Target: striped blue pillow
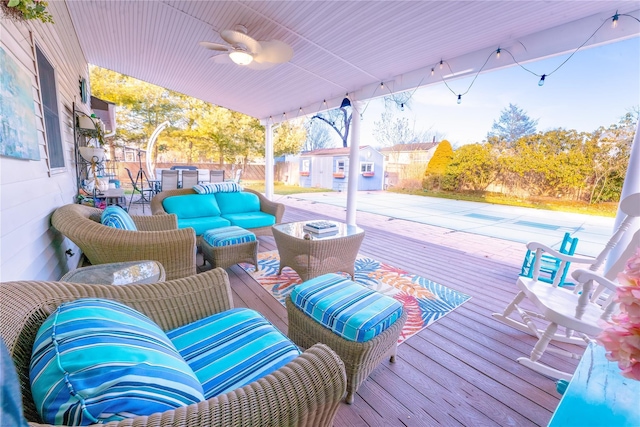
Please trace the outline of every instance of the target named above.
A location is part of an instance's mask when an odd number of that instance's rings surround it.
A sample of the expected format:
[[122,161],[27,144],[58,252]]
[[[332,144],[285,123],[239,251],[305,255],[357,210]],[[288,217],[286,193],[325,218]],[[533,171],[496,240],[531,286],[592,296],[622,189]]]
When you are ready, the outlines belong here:
[[111,205],[106,207],[101,216],[101,224],[114,228],[132,231],[137,231],[137,227],[130,216],[125,210],[118,206],[114,205]]
[[238,308],[216,314],[168,332],[167,334],[185,360],[191,367],[203,386],[204,394],[207,399],[227,392],[243,386],[259,379],[278,369],[297,357],[301,353],[296,345],[256,311],[244,308]]
[[309,280],[295,287],[291,293],[292,302],[308,315],[346,340],[360,342],[365,342],[377,336],[389,327],[401,316],[403,307],[399,301],[348,279],[338,274],[330,273]]
[[46,424],[83,425],[121,420],[129,417],[149,415],[202,401],[204,396],[202,387],[192,370],[182,358],[164,332],[146,316],[120,303],[108,300],[88,298],[61,304],[40,327],[33,347],[30,369],[31,388],[35,404]]
[[221,183],[216,183],[200,184],[193,186],[193,190],[200,194],[210,194],[220,192],[238,192],[242,191],[242,187],[238,183],[234,182],[223,182]]
[[237,226],[229,226],[208,230],[203,234],[203,238],[207,243],[213,247],[231,246],[236,244],[252,242],[256,241],[256,237],[254,233]]

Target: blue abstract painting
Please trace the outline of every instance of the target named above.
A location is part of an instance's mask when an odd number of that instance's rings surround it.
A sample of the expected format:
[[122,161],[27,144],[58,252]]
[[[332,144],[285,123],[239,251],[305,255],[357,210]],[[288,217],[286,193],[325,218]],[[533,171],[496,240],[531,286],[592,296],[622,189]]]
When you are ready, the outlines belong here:
[[32,88],[32,81],[28,73],[23,69],[0,47],[0,98],[3,102],[0,102],[0,155],[14,157],[22,159],[40,160],[34,103]]

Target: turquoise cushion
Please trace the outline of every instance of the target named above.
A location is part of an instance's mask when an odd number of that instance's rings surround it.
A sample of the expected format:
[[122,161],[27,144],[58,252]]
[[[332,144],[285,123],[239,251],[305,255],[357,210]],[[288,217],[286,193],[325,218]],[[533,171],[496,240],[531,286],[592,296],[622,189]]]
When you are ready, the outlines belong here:
[[267,227],[275,224],[275,217],[272,215],[260,211],[256,212],[229,214],[224,215],[223,218],[229,220],[232,225],[248,229],[252,228]]
[[403,307],[401,303],[394,299],[348,279],[338,274],[331,273],[314,278],[295,287],[291,294],[292,302],[308,315],[346,340],[364,342],[376,337],[390,326],[401,316]]
[[146,316],[120,303],[103,299],[79,299],[59,306],[40,327],[33,348],[30,369],[31,388],[35,404],[46,424],[84,425],[158,413],[204,400],[203,389],[193,371],[182,358],[164,332]]
[[259,211],[260,211],[260,201],[257,195],[249,192],[237,192],[225,193],[217,192],[215,196],[221,211],[222,215]]
[[118,206],[115,205],[111,205],[106,207],[101,216],[101,223],[104,225],[115,228],[133,231],[137,231],[137,227],[130,216],[125,210]]
[[162,201],[164,210],[168,213],[173,213],[177,215],[179,219],[199,218],[201,217],[220,216],[221,212],[214,194],[207,194],[203,195],[195,194],[181,195],[168,197]]
[[208,399],[243,386],[259,379],[278,369],[297,357],[301,353],[296,345],[256,311],[244,308],[238,308],[216,314],[168,332],[167,334],[185,360],[191,367],[203,386],[205,397]]
[[230,227],[225,227],[209,230],[203,234],[203,238],[207,243],[213,247],[218,247],[229,246],[237,244],[253,242],[257,240],[255,234],[240,227],[234,226],[228,226]]
[[230,221],[226,219],[219,216],[214,216],[212,217],[193,218],[187,219],[178,219],[178,228],[187,228],[192,227],[195,231],[197,236],[204,234],[208,230],[221,227],[226,227],[231,225]]

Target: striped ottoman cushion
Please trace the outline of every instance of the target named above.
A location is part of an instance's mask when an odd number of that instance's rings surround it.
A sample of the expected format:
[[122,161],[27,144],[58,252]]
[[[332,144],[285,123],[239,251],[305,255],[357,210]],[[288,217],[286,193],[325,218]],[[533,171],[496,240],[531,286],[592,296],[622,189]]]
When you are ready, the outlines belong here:
[[102,299],[87,298],[61,304],[40,327],[33,347],[30,370],[31,387],[34,401],[45,424],[84,425],[120,420],[135,416],[149,415],[202,401],[204,397],[202,387],[193,371],[182,358],[164,332],[146,316],[118,302]]
[[371,340],[392,325],[402,314],[402,304],[396,300],[352,281],[338,274],[331,273],[314,278],[295,287],[291,294],[291,301],[305,313],[346,340],[360,342]]
[[300,353],[299,348],[262,316],[257,312],[243,307],[216,314],[168,332],[167,334],[185,360],[191,367],[203,386],[204,394],[207,399],[246,385],[278,369],[297,357]]
[[251,242],[256,241],[256,237],[254,233],[237,226],[229,226],[208,230],[203,234],[203,238],[211,247],[219,247]]

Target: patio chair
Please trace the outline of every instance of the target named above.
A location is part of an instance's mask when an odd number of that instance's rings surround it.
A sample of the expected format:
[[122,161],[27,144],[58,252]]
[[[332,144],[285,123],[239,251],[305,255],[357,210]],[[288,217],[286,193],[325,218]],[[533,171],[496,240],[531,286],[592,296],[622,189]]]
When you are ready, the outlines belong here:
[[174,190],[178,188],[178,170],[163,170],[161,174],[161,191]]
[[233,182],[240,183],[241,173],[242,175],[242,169],[236,169],[235,174],[234,172],[234,177],[226,180],[227,181]]
[[220,182],[224,182],[225,180],[225,171],[223,170],[210,170],[210,181],[211,183]]
[[[561,276],[557,286],[563,286],[567,274],[570,266],[568,261],[562,270],[559,269],[561,263],[560,259],[551,256],[543,252],[540,264],[540,275],[538,280],[548,283],[553,283],[559,271]],[[559,250],[560,254],[570,255],[574,255],[579,238],[572,238],[570,232],[565,234]],[[524,259],[520,275],[530,278],[533,278],[533,268],[536,260],[535,251],[528,250]]]
[[196,237],[193,228],[178,228],[176,215],[131,216],[139,231],[130,231],[109,227],[100,223],[101,210],[78,204],[67,204],[55,210],[51,218],[52,226],[80,248],[92,265],[141,260],[152,260],[160,262],[165,269],[167,280],[196,274]]
[[[42,425],[42,420],[35,406],[29,378],[31,354],[37,332],[42,324],[61,304],[83,298],[101,298],[120,302],[144,314],[166,332],[233,308],[232,295],[227,273],[219,268],[192,276],[160,283],[119,286],[36,281],[5,282],[0,288],[0,310],[2,317],[0,332],[17,372],[17,378],[13,388],[18,388],[22,396],[3,396],[3,410],[8,408],[10,400],[22,398],[25,419],[32,425]],[[193,427],[232,426],[331,426],[346,390],[346,380],[343,362],[327,345],[317,344],[270,374],[241,387],[200,402],[148,416],[139,416],[109,423],[112,427],[136,426]]]
[[195,170],[183,170],[182,173],[182,188],[191,188],[196,185],[198,184],[198,172]]
[[[581,356],[569,351],[548,346],[552,340],[557,340],[559,326],[565,329],[564,341],[585,345],[600,332],[610,318],[617,306],[613,299],[617,284],[592,271],[581,269],[574,271],[572,275],[579,285],[572,291],[556,285],[552,286],[539,280],[541,262],[536,262],[533,269],[533,277],[521,276],[516,283],[520,291],[510,306],[516,309],[522,318],[523,322],[538,339],[529,357],[520,357],[516,361],[544,375],[557,379],[570,380],[573,374],[555,369],[541,362],[542,355],[547,351],[577,359]],[[524,309],[520,305],[525,296],[536,308],[536,314]],[[551,255],[560,259],[563,266],[570,261],[570,257],[557,252]],[[546,328],[540,330],[532,318],[537,318],[548,322]],[[535,251],[538,258],[542,257],[542,247],[530,243],[529,248]]]

